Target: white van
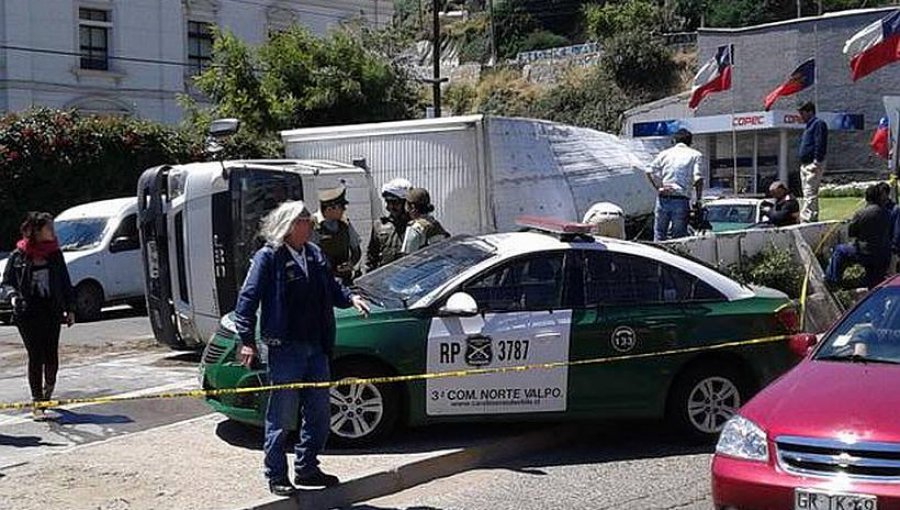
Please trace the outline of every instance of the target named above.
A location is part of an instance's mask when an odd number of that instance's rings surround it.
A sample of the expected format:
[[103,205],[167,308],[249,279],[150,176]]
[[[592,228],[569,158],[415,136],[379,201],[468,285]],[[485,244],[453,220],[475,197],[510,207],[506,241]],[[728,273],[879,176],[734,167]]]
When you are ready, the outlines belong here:
[[[99,319],[101,307],[116,304],[126,304],[142,309],[146,306],[137,223],[137,201],[135,196],[88,203],[65,210],[54,219],[55,231],[63,253],[75,292],[76,304],[76,321],[89,321]],[[0,262],[0,272],[5,266],[6,260]],[[8,320],[8,314],[1,314],[3,319]]]

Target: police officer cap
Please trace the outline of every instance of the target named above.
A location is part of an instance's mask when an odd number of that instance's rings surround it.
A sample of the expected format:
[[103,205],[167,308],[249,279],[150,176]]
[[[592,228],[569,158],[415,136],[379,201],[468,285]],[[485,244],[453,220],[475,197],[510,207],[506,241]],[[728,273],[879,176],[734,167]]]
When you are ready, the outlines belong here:
[[387,199],[406,200],[408,191],[412,188],[411,182],[402,178],[396,178],[382,186],[382,197]]
[[348,204],[346,197],[346,189],[343,185],[336,188],[324,189],[319,191],[318,196],[321,207],[324,207],[334,205],[344,205]]

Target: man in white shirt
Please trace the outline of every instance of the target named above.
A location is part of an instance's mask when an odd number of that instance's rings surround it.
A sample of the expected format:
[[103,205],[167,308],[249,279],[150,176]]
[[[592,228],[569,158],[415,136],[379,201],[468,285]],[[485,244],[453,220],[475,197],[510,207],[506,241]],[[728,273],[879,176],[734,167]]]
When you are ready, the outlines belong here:
[[662,241],[687,236],[691,196],[692,189],[696,194],[696,201],[702,197],[703,181],[700,167],[702,156],[700,152],[690,147],[692,140],[691,131],[681,128],[673,136],[674,146],[659,153],[646,172],[651,182],[658,191],[658,196],[655,213],[654,241]]

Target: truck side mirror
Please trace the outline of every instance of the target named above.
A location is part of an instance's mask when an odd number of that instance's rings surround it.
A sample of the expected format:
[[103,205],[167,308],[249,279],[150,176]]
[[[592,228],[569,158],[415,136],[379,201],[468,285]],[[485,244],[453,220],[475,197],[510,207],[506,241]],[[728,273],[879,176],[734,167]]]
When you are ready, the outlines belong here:
[[478,307],[476,302],[472,296],[464,292],[457,292],[450,296],[445,305],[439,309],[438,313],[442,316],[449,316],[470,317],[478,314]]

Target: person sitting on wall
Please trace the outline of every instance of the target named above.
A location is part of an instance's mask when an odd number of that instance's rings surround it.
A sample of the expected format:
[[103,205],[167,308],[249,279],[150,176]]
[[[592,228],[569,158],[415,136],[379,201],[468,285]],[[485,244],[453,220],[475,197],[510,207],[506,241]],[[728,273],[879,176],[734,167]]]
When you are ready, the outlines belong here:
[[763,223],[768,226],[780,227],[799,224],[800,220],[800,206],[798,200],[791,195],[786,184],[782,181],[774,181],[769,188],[769,194],[775,201],[774,205],[770,208],[766,214],[767,218]]
[[833,251],[825,275],[826,282],[833,286],[838,286],[842,280],[844,271],[849,264],[860,263],[865,271],[865,286],[870,289],[878,285],[885,277],[891,259],[890,242],[890,214],[884,207],[884,195],[878,185],[872,185],[865,190],[867,206],[856,213],[848,226],[848,235],[856,239],[851,243],[838,244]]

